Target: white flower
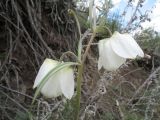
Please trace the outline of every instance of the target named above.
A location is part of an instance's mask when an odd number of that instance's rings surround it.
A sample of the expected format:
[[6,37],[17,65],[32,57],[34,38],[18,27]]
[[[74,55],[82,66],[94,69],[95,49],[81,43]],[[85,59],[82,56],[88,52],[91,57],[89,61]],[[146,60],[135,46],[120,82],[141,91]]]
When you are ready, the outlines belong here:
[[104,39],[99,41],[99,56],[98,65],[98,69],[101,69],[102,65],[106,70],[111,71],[113,71],[119,68],[125,62],[127,58],[131,59],[135,59],[137,56],[144,57],[144,54],[142,50],[135,40],[128,34],[121,34],[117,32],[114,32],[113,36],[110,38]]
[[[46,98],[50,98],[57,97],[63,94],[66,98],[71,99],[72,95],[73,97],[74,91],[74,73],[72,68],[69,67],[65,68],[52,75],[44,85],[41,90],[41,92]],[[45,76],[47,75],[50,70],[56,67],[59,63],[60,62],[50,59],[46,58],[48,59],[45,59],[45,60],[40,68],[40,69],[36,77],[33,88],[37,87]]]

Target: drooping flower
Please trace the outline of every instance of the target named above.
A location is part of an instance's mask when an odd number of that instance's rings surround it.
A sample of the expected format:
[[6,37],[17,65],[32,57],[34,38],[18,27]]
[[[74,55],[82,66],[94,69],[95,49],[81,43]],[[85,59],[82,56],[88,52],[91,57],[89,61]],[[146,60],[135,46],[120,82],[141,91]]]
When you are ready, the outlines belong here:
[[[50,98],[57,97],[63,94],[66,98],[71,99],[74,93],[74,72],[72,68],[71,67],[67,67],[63,69],[62,69],[56,73],[51,76],[47,81],[42,88],[40,92],[47,98]],[[41,82],[42,80],[48,73],[49,72],[59,64],[59,62],[54,60],[50,59],[47,58],[43,63],[36,77],[33,88],[37,87]]]
[[98,65],[98,69],[101,69],[102,65],[106,70],[111,71],[113,71],[119,68],[125,62],[127,58],[130,59],[134,59],[138,56],[140,57],[144,57],[144,54],[142,50],[135,40],[128,34],[121,34],[115,31],[111,38],[107,38],[99,41],[99,56]]

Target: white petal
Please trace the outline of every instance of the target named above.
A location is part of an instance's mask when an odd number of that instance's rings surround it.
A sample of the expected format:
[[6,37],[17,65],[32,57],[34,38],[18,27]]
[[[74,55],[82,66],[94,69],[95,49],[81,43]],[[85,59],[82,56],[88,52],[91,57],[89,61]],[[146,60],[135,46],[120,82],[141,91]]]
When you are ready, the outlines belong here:
[[102,57],[99,57],[98,64],[98,70],[100,70],[101,69],[103,65],[102,64]]
[[110,40],[105,41],[103,44],[103,48],[102,45],[100,45],[103,50],[100,50],[100,54],[101,52],[98,63],[99,66],[103,65],[103,66],[106,70],[111,71],[118,69],[126,60],[126,59],[121,57],[114,53],[114,51],[112,49],[110,44]]
[[135,40],[128,34],[121,34],[117,32],[116,31],[110,39],[112,48],[115,53],[120,56],[124,58],[129,58],[133,59],[137,57],[138,56],[143,57],[144,55],[143,51],[142,50]]
[[62,91],[60,85],[60,75],[63,75],[59,72],[61,71],[59,71],[51,77],[42,88],[41,91],[41,92],[46,98],[50,98],[57,97],[60,95],[62,95]]
[[99,51],[99,55],[101,55],[103,52],[105,41],[110,40],[106,38],[107,39],[100,40],[98,46]]
[[105,41],[109,40],[106,38],[107,39],[100,40],[98,45],[99,53],[98,67],[98,71],[99,70],[101,69],[103,65],[102,62],[102,58],[104,47]]
[[40,69],[36,77],[33,88],[37,87],[42,80],[49,71],[55,67],[58,63],[59,62],[51,59],[46,58],[48,59],[45,59],[45,60],[40,68]]
[[61,69],[60,82],[62,92],[66,98],[71,99],[74,93],[74,73],[72,68],[66,68],[62,70]]

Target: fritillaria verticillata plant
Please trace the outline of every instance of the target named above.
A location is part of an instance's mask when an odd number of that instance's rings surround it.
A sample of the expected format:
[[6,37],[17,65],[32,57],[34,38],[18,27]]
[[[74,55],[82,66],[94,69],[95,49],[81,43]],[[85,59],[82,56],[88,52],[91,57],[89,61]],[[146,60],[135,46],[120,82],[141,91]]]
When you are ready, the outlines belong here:
[[[64,95],[66,98],[70,100],[73,96],[74,92],[74,72],[72,67],[77,66],[78,70],[77,79],[76,98],[75,96],[76,101],[75,108],[75,120],[79,119],[80,104],[81,94],[81,88],[82,78],[84,63],[90,47],[91,46],[93,41],[96,34],[96,17],[94,17],[96,11],[96,7],[93,5],[94,6],[90,6],[90,19],[93,33],[88,43],[84,53],[83,55],[81,54],[82,50],[82,41],[83,43],[82,37],[80,31],[80,27],[77,16],[76,15],[73,10],[69,10],[69,13],[73,15],[76,21],[78,28],[80,36],[80,38],[78,46],[78,56],[73,53],[72,54],[77,57],[77,62],[63,62],[57,61],[50,59],[45,59],[36,77],[33,88],[37,87],[32,104],[33,104],[36,98],[40,92],[47,98],[51,98],[61,96],[59,95]],[[138,56],[143,57],[144,55],[143,51],[142,50],[133,38],[128,34],[121,34],[117,32],[113,32],[115,33],[109,38],[104,39],[99,41],[98,45],[99,49],[98,69],[104,68],[109,71],[113,71],[117,69],[124,63],[125,63],[126,59],[134,59]],[[93,0],[90,1],[93,2]]]

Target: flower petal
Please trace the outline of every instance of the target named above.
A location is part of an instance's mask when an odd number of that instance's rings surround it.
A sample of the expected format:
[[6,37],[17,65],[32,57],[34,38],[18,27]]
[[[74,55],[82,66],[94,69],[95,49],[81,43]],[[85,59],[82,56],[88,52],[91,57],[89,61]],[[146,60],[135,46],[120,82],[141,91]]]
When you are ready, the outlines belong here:
[[99,57],[98,64],[98,70],[100,70],[101,69],[103,65],[102,64],[102,57]]
[[40,68],[40,69],[36,77],[33,88],[37,87],[39,85],[42,80],[50,70],[57,66],[58,63],[59,62],[51,59],[46,58],[48,59],[45,59],[45,60]]
[[60,76],[62,75],[60,71],[59,71],[56,73],[50,78],[48,80],[43,87],[42,86],[41,92],[46,98],[50,98],[57,97],[60,95],[62,95],[62,91],[60,85]]
[[107,39],[102,39],[104,40],[100,40],[98,45],[99,53],[98,67],[98,71],[99,70],[101,69],[103,65],[102,64],[102,57],[101,57],[103,54],[104,44]]
[[98,46],[99,51],[99,55],[101,55],[103,53],[105,41],[109,40],[107,37],[106,39],[100,40]]
[[106,40],[108,41],[103,42],[105,41],[100,42],[100,45],[98,45],[102,48],[99,48],[100,55],[99,58],[98,65],[100,68],[102,64],[103,66],[106,70],[111,71],[118,69],[126,60],[126,59],[121,57],[116,54],[115,53],[112,49],[111,45],[110,44],[110,40]]
[[143,57],[144,55],[143,51],[142,50],[135,40],[128,34],[121,34],[117,32],[114,32],[113,36],[110,39],[112,48],[115,53],[120,56],[124,58],[129,58],[133,59],[137,57],[138,56]]
[[74,93],[74,73],[72,68],[64,68],[64,69],[59,72],[61,72],[60,79],[60,84],[62,92],[66,98],[71,99]]

